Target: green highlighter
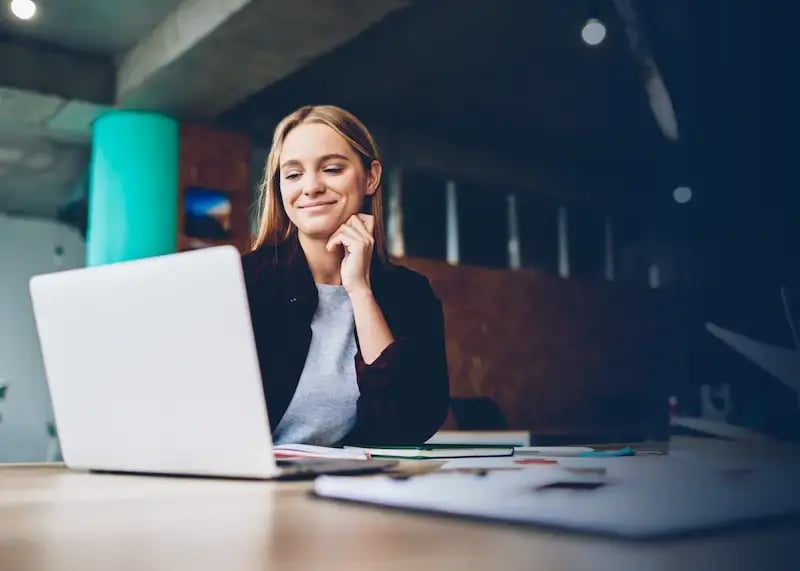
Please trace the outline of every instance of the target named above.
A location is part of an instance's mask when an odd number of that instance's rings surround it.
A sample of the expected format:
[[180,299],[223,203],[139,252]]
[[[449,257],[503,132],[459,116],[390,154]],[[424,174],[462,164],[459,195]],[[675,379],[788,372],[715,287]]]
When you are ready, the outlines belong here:
[[577,457],[611,457],[634,456],[637,452],[633,449],[627,446],[623,448],[614,450],[596,450],[583,452],[578,454]]

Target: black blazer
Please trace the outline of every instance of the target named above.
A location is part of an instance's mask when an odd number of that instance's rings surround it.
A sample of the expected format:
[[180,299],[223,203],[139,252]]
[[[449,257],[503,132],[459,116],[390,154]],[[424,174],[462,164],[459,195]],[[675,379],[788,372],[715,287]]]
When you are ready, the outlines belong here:
[[[444,334],[444,321],[441,305],[425,277],[404,267],[382,262],[375,254],[371,263],[370,276],[373,293],[395,339],[372,364],[365,364],[359,349],[355,358],[355,368],[360,395],[357,404],[357,420],[354,428],[344,441],[353,444],[420,444],[431,436],[443,423],[449,403],[449,387]],[[311,337],[311,322],[318,303],[317,291],[304,254],[295,236],[277,246],[264,246],[243,256],[242,262],[270,425],[274,430],[284,414],[296,390],[308,353]]]

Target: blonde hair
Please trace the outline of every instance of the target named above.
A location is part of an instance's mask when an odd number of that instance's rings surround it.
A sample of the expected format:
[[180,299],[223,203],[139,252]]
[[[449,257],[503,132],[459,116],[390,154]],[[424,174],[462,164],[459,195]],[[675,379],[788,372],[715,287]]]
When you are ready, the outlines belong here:
[[[326,125],[339,134],[360,158],[365,172],[370,172],[372,161],[380,161],[379,151],[371,134],[359,119],[344,109],[331,105],[303,106],[282,119],[275,130],[271,148],[266,160],[263,178],[259,188],[259,212],[260,219],[258,231],[252,245],[253,250],[265,245],[277,245],[289,239],[295,229],[284,209],[280,193],[280,156],[285,139],[294,128],[304,123],[317,123]],[[374,228],[375,250],[382,260],[386,259],[381,193],[382,184],[379,184],[374,194],[365,196],[365,211],[374,215]]]

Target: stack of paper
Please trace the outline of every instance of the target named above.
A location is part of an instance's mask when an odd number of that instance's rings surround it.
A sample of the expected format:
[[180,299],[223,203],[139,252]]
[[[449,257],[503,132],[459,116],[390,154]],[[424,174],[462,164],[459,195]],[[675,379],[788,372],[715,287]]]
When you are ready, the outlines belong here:
[[344,459],[369,459],[369,456],[362,450],[330,447],[302,444],[281,444],[273,447],[273,451],[276,458],[296,458],[300,457],[321,458]]

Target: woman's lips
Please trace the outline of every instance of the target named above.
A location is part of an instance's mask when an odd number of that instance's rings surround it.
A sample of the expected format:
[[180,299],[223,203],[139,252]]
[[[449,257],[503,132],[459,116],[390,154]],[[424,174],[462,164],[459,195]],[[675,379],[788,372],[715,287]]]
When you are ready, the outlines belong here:
[[329,201],[325,202],[318,202],[307,205],[301,206],[299,208],[305,211],[310,212],[315,212],[327,209],[329,207],[335,204],[335,201]]

